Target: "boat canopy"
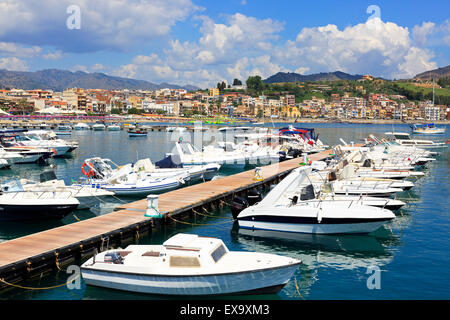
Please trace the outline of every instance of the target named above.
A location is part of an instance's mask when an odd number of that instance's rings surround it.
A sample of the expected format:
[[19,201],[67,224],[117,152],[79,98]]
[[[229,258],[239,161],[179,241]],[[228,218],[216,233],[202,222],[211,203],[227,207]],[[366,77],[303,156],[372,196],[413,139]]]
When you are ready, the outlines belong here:
[[179,155],[168,155],[167,157],[157,162],[155,162],[155,165],[160,168],[182,168],[183,166]]

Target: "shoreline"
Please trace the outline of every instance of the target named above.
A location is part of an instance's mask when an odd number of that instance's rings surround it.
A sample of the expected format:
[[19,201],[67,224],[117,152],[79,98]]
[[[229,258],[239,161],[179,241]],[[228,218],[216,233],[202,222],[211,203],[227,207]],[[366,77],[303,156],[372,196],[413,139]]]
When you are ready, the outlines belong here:
[[[101,117],[90,119],[79,118],[71,119],[54,119],[50,118],[26,119],[20,119],[15,120],[9,119],[0,119],[0,126],[6,126],[10,125],[14,127],[38,125],[43,123],[55,125],[65,123],[75,124],[78,123],[92,123],[98,121],[103,121],[106,123],[154,123],[167,123],[193,125],[192,123],[186,123],[194,120],[202,121],[201,119],[185,118],[179,118],[175,119],[171,118],[158,118],[140,117],[138,116],[127,119],[117,119],[105,117]],[[390,119],[355,119],[339,120],[302,118],[292,119],[286,118],[288,119],[272,119],[268,121],[265,119],[257,119],[253,121],[234,119],[230,119],[232,125],[253,125],[258,124],[262,126],[270,126],[274,123],[289,123],[293,124],[300,123],[313,123],[321,124],[325,123],[332,124],[407,124],[426,124],[433,123],[437,125],[450,125],[450,120],[429,121],[419,120],[410,120],[406,121]],[[211,124],[205,124],[211,126],[225,126],[230,124],[224,123]]]

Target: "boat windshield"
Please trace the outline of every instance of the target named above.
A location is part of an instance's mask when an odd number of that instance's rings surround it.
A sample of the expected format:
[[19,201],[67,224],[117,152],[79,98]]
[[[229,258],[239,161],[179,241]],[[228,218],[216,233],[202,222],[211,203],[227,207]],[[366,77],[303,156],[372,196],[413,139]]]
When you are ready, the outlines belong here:
[[410,136],[408,135],[400,134],[396,134],[394,135],[396,139],[403,140],[410,140]]
[[216,248],[211,254],[211,256],[216,263],[224,256],[227,252],[222,243],[221,245]]

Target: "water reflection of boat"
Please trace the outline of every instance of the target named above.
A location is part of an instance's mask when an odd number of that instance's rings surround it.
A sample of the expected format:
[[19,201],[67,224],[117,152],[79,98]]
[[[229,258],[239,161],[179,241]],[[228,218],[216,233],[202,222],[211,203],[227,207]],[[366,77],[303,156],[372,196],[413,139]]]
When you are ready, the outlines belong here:
[[[241,228],[235,223],[232,229],[232,238],[245,246],[258,247],[263,246],[265,251],[277,250],[277,252],[290,251],[294,251],[300,253],[301,251],[310,252],[318,250],[331,252],[335,252],[334,258],[344,260],[348,260],[351,256],[364,258],[373,257],[383,259],[390,258],[391,254],[387,252],[385,248],[378,238],[370,235],[328,235],[306,234],[289,233],[269,230],[245,229]],[[349,257],[344,259],[345,255]]]
[[[398,245],[398,238],[388,231],[380,230],[380,236],[366,235],[325,235],[290,233],[267,230],[253,230],[240,228],[236,222],[231,230],[231,237],[234,244],[240,245],[242,250],[257,251],[286,255],[301,260],[302,264],[294,277],[302,280],[297,284],[303,297],[308,296],[312,285],[322,277],[321,270],[327,269],[338,270],[365,270],[370,267],[376,266],[380,268],[393,260],[393,254],[387,250],[388,246]],[[290,296],[297,290],[292,283],[288,283],[283,292]]]

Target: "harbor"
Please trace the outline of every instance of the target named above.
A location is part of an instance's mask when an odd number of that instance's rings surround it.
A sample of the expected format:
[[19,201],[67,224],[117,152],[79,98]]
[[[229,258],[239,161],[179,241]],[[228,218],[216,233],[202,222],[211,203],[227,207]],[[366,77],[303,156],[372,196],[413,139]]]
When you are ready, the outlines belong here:
[[[296,273],[295,281],[291,280],[280,293],[283,299],[295,298],[297,282],[302,296],[319,298],[318,293],[315,289],[314,271],[320,264],[327,267],[326,278],[340,272],[350,277],[350,270],[356,270],[360,276],[370,265],[385,267],[395,260],[395,252],[403,234],[408,233],[409,225],[414,218],[423,219],[413,212],[422,210],[422,200],[434,187],[424,190],[425,185],[436,183],[436,172],[446,175],[448,171],[445,160],[449,153],[446,149],[426,169],[427,175],[415,181],[415,187],[410,191],[400,193],[398,197],[408,203],[393,220],[372,235],[319,235],[312,237],[305,234],[276,234],[275,238],[237,226],[230,212],[230,205],[235,197],[245,197],[249,190],[257,189],[266,194],[293,170],[302,167],[303,157],[262,166],[257,178],[255,167],[223,169],[219,170],[218,178],[210,181],[194,183],[158,195],[158,209],[162,214],[162,218],[149,218],[145,216],[148,208],[148,200],[141,196],[136,199],[116,197],[111,205],[103,201],[95,214],[77,209],[59,222],[37,223],[38,227],[26,222],[22,225],[28,228],[27,234],[17,230],[21,224],[5,223],[9,230],[2,230],[0,248],[0,277],[8,283],[26,287],[37,287],[38,282],[47,285],[64,283],[63,278],[53,276],[61,273],[67,266],[80,263],[96,253],[113,248],[124,247],[131,243],[159,243],[179,232],[195,233],[222,238],[228,247],[254,251],[277,252],[280,244],[286,254],[302,260],[303,264]],[[80,169],[85,160],[94,156],[108,157],[120,165],[148,157],[156,162],[171,152],[178,137],[167,131],[153,131],[143,138],[129,138],[124,130],[117,132],[72,132],[72,136],[64,139],[76,139],[80,145],[71,157],[52,159],[56,175],[69,183],[81,175]],[[372,134],[376,136],[391,130],[391,126],[380,127],[365,125],[356,132],[351,126],[314,125],[316,131],[330,148],[308,155],[308,161],[328,160],[335,157],[335,150],[330,147],[341,143],[338,138],[346,140],[348,146],[361,147],[361,140]],[[44,168],[26,164],[21,170],[13,166],[3,173],[3,177],[12,177],[18,174],[25,176],[36,176]],[[83,286],[79,292],[88,292],[84,297],[95,296],[107,289],[93,289],[89,286]],[[6,292],[21,299],[26,295],[21,289],[8,287]],[[316,251],[325,255],[322,262],[313,257]],[[42,295],[30,289],[30,296],[38,299]],[[444,196],[442,204],[437,204],[435,210],[444,205],[447,200]],[[122,298],[133,293],[119,293]],[[124,149],[112,148],[118,144]],[[298,253],[292,245],[301,248]],[[336,241],[341,242],[341,247],[336,246]],[[396,125],[396,131],[403,129]],[[355,246],[359,242],[361,247]]]

